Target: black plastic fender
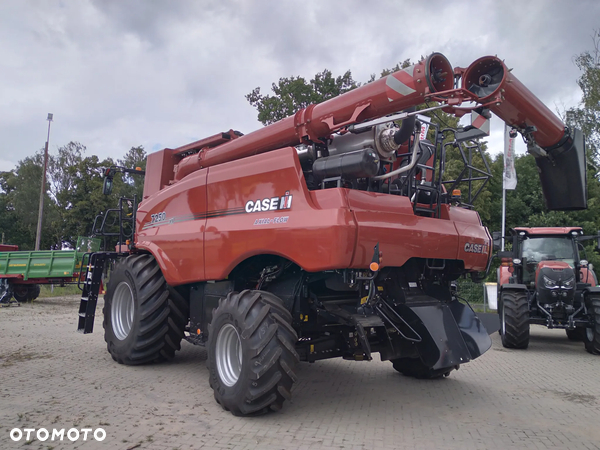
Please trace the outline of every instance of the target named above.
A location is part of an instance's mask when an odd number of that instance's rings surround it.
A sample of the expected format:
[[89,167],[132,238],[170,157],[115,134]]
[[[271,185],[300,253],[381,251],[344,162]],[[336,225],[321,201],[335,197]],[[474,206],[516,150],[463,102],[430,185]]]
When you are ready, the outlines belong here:
[[506,284],[502,284],[501,287],[501,291],[506,290],[527,290],[527,286],[524,284],[512,284],[508,283]]
[[[418,320],[413,321],[414,327],[423,340],[416,345],[423,363],[434,370],[459,365],[467,362],[478,357],[487,351],[493,343],[484,325],[471,308],[455,300],[447,303],[438,302],[431,304],[412,306],[406,306]],[[408,311],[403,311],[405,318]]]
[[600,286],[588,286],[590,287],[586,287],[583,291],[585,295],[590,294],[599,294],[600,296]]
[[527,291],[528,289],[526,285],[524,284],[512,284],[506,283],[508,284],[502,284],[498,292],[498,306],[497,311],[499,316],[501,314],[502,300],[502,292],[506,290],[512,290]]

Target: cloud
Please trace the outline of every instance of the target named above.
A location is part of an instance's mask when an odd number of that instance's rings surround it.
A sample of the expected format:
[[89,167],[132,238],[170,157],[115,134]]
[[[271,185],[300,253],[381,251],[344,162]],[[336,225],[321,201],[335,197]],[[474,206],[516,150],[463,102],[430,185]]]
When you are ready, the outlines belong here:
[[[550,108],[574,106],[581,97],[576,82],[579,72],[573,63],[573,57],[592,46],[591,36],[600,13],[600,3],[591,0],[569,1],[441,1],[419,2],[377,1],[376,6],[357,0],[340,2],[311,0],[217,1],[81,0],[73,3],[61,0],[35,1],[4,0],[0,5],[0,170],[6,170],[43,147],[46,137],[46,113],[55,113],[50,142],[51,151],[76,139],[88,147],[88,153],[119,158],[132,146],[143,145],[148,150],[179,146],[232,127],[246,133],[260,127],[254,110],[243,97],[258,85],[265,92],[281,77],[300,75],[308,78],[328,67],[337,76],[350,69],[355,80],[362,81],[408,58],[414,61],[433,51],[443,52],[454,66],[466,66],[481,55],[496,54],[505,60],[516,76]],[[490,142],[492,149],[502,148],[501,123],[495,124]]]

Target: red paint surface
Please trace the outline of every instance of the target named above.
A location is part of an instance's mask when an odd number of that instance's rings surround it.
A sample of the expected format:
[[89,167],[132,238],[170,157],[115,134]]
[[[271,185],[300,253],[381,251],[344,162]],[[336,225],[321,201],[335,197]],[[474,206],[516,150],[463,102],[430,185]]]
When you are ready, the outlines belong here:
[[[249,257],[265,253],[283,256],[309,271],[350,268],[367,268],[373,256],[373,247],[379,242],[383,258],[382,266],[402,266],[410,257],[456,259],[464,260],[466,269],[484,271],[489,254],[465,252],[465,243],[490,246],[491,240],[486,228],[482,226],[476,212],[442,204],[442,219],[414,215],[409,199],[399,196],[344,189],[308,190],[294,148],[283,149],[197,171],[174,185],[164,189],[141,204],[137,216],[137,247],[155,255],[169,284],[175,285],[200,281],[224,279],[237,264]],[[293,198],[290,209],[272,211],[245,213],[245,204],[250,201],[283,196],[288,190]],[[151,221],[151,215],[163,212],[167,218],[190,217],[184,221],[164,224],[144,229]],[[255,225],[257,220],[287,217],[286,223]],[[218,212],[213,216],[194,220],[190,218],[209,212]]]

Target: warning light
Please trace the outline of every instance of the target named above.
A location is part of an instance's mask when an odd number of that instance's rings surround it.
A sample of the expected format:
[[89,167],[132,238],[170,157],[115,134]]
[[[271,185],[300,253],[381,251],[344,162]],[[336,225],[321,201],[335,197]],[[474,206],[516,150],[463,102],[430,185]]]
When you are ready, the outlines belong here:
[[369,267],[371,271],[376,272],[379,270],[379,264],[376,262],[371,262]]
[[136,167],[135,170],[138,171],[142,171],[142,168],[140,167]]
[[197,335],[200,335],[201,333],[201,331],[198,327],[197,331]]
[[454,189],[452,192],[452,196],[455,197],[460,197],[461,195],[461,190],[459,189]]

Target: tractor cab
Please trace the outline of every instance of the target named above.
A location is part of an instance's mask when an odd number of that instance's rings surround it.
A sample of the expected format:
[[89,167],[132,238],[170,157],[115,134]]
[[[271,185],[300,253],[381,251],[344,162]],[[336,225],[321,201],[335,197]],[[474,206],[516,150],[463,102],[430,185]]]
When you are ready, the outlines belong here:
[[526,236],[521,242],[520,249],[522,265],[522,284],[533,286],[538,285],[553,289],[561,286],[561,282],[566,282],[572,293],[575,277],[575,265],[579,263],[577,244],[571,235],[559,236],[533,236]]

